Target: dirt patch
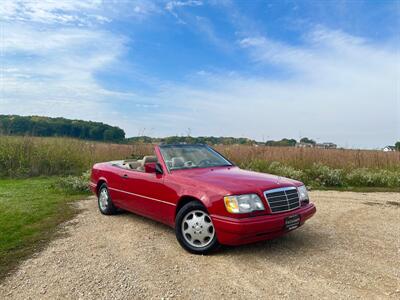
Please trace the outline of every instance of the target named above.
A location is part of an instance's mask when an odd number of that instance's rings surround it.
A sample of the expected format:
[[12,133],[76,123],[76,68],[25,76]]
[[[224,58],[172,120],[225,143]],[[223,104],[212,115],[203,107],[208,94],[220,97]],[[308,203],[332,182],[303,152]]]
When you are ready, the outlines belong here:
[[[400,193],[359,193],[328,191],[312,191],[311,196],[317,207],[317,215],[301,228],[279,239],[238,247],[226,247],[212,256],[197,256],[186,253],[176,242],[173,230],[156,222],[129,213],[108,217],[99,214],[94,199],[80,202],[79,207],[84,211],[61,229],[67,234],[62,238],[53,241],[46,249],[24,263],[0,285],[0,299],[60,299],[65,298],[106,299],[217,298],[235,299],[272,297],[277,298],[389,298],[398,299],[400,295],[400,216],[397,204],[389,203],[400,203]],[[363,203],[378,203],[384,205],[367,205]]]

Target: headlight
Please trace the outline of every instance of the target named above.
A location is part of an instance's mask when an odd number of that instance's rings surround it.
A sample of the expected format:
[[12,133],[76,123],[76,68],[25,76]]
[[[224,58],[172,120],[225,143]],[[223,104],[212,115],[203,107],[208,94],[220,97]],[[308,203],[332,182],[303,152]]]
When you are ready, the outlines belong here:
[[307,193],[307,188],[303,185],[297,188],[298,190],[299,198],[300,202],[308,202],[309,200],[308,191]]
[[224,199],[225,206],[228,212],[233,213],[248,213],[253,211],[264,210],[264,206],[261,200],[257,194],[245,194],[243,195],[229,196],[225,196]]

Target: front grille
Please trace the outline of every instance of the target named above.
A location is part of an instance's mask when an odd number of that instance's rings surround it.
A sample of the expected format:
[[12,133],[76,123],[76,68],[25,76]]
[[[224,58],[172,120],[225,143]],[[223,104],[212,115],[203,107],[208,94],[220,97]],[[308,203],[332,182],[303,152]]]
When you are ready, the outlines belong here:
[[264,193],[265,196],[272,213],[276,213],[288,211],[295,209],[300,207],[300,203],[298,193],[296,187],[286,187],[284,188],[279,188],[266,191]]

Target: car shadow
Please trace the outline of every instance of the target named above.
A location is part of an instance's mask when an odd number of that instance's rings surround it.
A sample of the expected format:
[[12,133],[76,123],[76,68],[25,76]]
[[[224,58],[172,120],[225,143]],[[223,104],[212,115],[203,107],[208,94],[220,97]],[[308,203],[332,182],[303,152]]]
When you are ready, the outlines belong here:
[[[238,255],[249,255],[272,256],[285,254],[301,255],[308,252],[327,250],[333,242],[328,235],[313,226],[309,226],[306,224],[300,228],[275,239],[263,241],[237,246],[230,246],[222,245],[218,251],[212,253],[211,256]],[[167,225],[137,214],[121,210],[115,215],[112,217],[121,218],[126,218],[133,222],[146,226],[154,227],[154,231],[158,231],[158,234],[171,234],[171,238],[175,238],[174,229]]]
[[306,226],[299,229],[295,230],[275,239],[267,240],[254,243],[237,246],[222,246],[220,250],[216,255],[224,255],[228,254],[233,255],[259,255],[266,256],[270,255],[272,256],[286,254],[298,255],[297,254],[302,255],[309,252],[318,251],[328,249],[331,242],[329,236],[317,231],[313,227]]
[[152,226],[152,225],[156,228],[154,229],[161,228],[159,229],[164,228],[163,229],[167,228],[174,232],[173,228],[165,224],[158,221],[153,220],[147,217],[134,213],[122,209],[118,209],[117,213],[113,215],[113,217],[120,218],[128,218],[134,222],[138,222],[144,225],[148,225]]

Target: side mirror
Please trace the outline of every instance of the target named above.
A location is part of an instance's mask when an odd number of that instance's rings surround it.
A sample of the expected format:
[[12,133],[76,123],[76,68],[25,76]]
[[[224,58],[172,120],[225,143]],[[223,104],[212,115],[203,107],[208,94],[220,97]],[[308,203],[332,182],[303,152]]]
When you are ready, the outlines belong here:
[[144,167],[145,171],[145,173],[150,173],[163,174],[162,168],[160,164],[159,163],[151,162],[149,163],[145,163]]

